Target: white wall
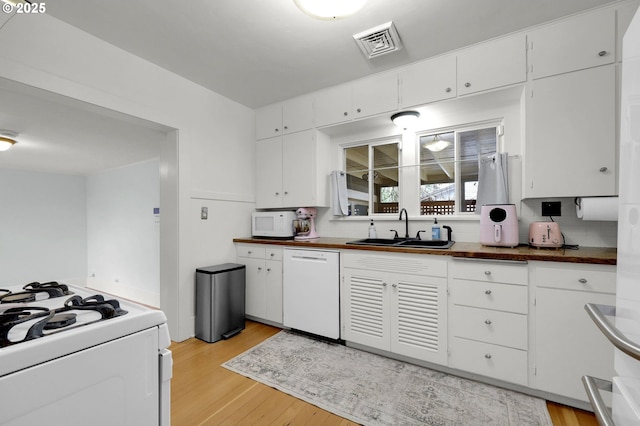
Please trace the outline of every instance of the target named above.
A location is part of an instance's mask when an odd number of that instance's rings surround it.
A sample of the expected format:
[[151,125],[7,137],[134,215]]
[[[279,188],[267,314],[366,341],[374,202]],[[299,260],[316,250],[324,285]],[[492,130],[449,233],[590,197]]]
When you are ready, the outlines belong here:
[[69,284],[84,285],[86,274],[86,212],[85,181],[84,177],[42,173],[36,173],[5,169],[0,169],[0,286],[23,285],[33,281],[45,282],[55,280]]
[[[248,211],[254,200],[254,112],[250,109],[115,47],[48,15],[28,16],[15,15],[7,22],[8,16],[3,14],[0,18],[0,39],[20,41],[0,43],[0,77],[30,85],[177,129],[174,139],[168,140],[161,154],[161,186],[175,189],[177,194],[171,207],[176,210],[163,215],[163,219],[176,222],[168,231],[164,230],[165,223],[161,224],[161,233],[172,232],[170,236],[161,239],[162,274],[161,307],[167,315],[172,339],[183,340],[194,335],[194,269],[205,264],[216,264],[235,260],[232,240],[219,237],[228,234],[231,228],[236,236],[250,234]],[[223,222],[209,221],[207,229],[200,229],[199,207],[192,201],[196,197],[218,205],[228,219]]]
[[160,192],[159,159],[131,165],[88,176],[86,180],[87,194],[87,264],[88,274],[87,285],[97,290],[107,292],[153,306],[160,306],[160,215],[154,215],[154,208],[160,207]]
[[[520,201],[522,196],[522,157],[525,128],[525,103],[523,87],[516,87],[446,102],[436,103],[419,109],[424,125],[423,130],[434,130],[447,127],[491,120],[502,120],[504,124],[504,135],[500,141],[500,150],[509,152],[510,201],[517,206],[519,218],[520,243],[527,243],[529,224],[536,221],[545,221],[549,218],[541,216],[541,199],[531,199]],[[545,199],[545,201],[562,201],[562,216],[553,219],[559,223],[567,244],[600,247],[617,247],[617,222],[595,222],[578,220],[572,198],[555,199]],[[366,238],[368,229],[369,218],[337,218],[332,216],[329,209],[319,209],[316,227],[319,235],[329,237],[341,237]],[[379,128],[364,132],[360,130],[364,127],[360,124],[356,133],[349,133],[349,126],[339,126],[328,131],[332,134],[332,170],[344,169],[341,154],[343,144],[391,136],[397,131],[393,127]],[[480,236],[479,215],[473,215],[451,217],[443,216],[438,219],[439,224],[453,227],[453,240],[464,242],[478,242]],[[417,198],[412,203],[401,198],[400,204],[410,212],[410,235],[415,235],[418,230],[426,230],[429,236],[433,220],[418,216]],[[402,232],[404,224],[398,222],[398,214],[374,216],[378,237],[392,237],[391,228]],[[413,142],[404,138],[402,160],[409,158],[413,165],[415,160]]]

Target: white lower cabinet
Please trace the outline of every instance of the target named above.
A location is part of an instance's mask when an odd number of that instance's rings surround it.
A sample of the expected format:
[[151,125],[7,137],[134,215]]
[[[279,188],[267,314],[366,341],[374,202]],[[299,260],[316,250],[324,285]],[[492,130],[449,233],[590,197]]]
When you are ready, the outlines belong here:
[[343,286],[342,290],[343,336],[346,341],[368,346],[425,361],[446,364],[446,284],[447,264],[446,260],[433,256],[388,254],[384,255],[374,255],[343,252]]
[[528,269],[526,263],[516,262],[499,262],[457,259],[452,259],[449,269],[449,367],[521,385],[528,385]]
[[615,266],[601,265],[588,265],[546,262],[532,262],[531,276],[535,289],[535,334],[534,383],[532,387],[558,395],[584,401],[588,401],[581,379],[585,375],[603,378],[612,377],[616,374],[613,368],[614,349],[590,318],[584,308],[585,303],[615,305],[615,285],[616,279]]
[[245,314],[255,319],[262,320],[278,324],[283,324],[283,301],[282,297],[283,291],[282,249],[277,247],[247,244],[240,244],[236,246],[237,263],[246,265],[246,291]]
[[[550,400],[586,408],[587,397],[581,381],[582,376],[613,377],[613,346],[606,341],[584,309],[586,303],[615,305],[615,266],[541,261],[523,262],[454,258],[444,256],[343,250],[341,254],[341,336],[346,342],[443,366],[541,392]],[[259,321],[282,325],[283,250],[277,246],[254,244],[237,244],[237,262],[246,265],[246,315]]]

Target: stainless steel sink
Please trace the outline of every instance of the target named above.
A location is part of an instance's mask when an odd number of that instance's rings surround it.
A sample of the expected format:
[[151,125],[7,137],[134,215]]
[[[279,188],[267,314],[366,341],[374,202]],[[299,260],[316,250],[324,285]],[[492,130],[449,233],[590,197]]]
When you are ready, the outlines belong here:
[[398,247],[420,248],[435,249],[447,249],[454,245],[454,241],[434,241],[428,240],[406,239],[395,239],[373,238],[367,238],[348,242],[345,244],[356,245],[385,246]]

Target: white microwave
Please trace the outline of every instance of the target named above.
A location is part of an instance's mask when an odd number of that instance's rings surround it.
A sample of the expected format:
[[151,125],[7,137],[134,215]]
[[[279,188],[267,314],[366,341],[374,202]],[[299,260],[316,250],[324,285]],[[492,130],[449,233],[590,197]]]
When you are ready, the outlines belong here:
[[292,211],[262,211],[260,212],[252,212],[252,237],[263,237],[289,239],[294,237],[293,220],[297,219],[296,213]]

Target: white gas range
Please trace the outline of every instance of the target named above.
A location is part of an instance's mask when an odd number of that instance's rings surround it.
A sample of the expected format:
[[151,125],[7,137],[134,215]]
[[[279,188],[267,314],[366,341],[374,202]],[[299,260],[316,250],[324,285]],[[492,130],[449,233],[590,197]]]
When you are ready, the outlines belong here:
[[99,295],[89,289],[51,282],[0,289],[0,392],[2,399],[0,414],[0,425],[62,424],[69,425],[170,425],[170,384],[172,365],[169,334],[164,313],[107,295]]

